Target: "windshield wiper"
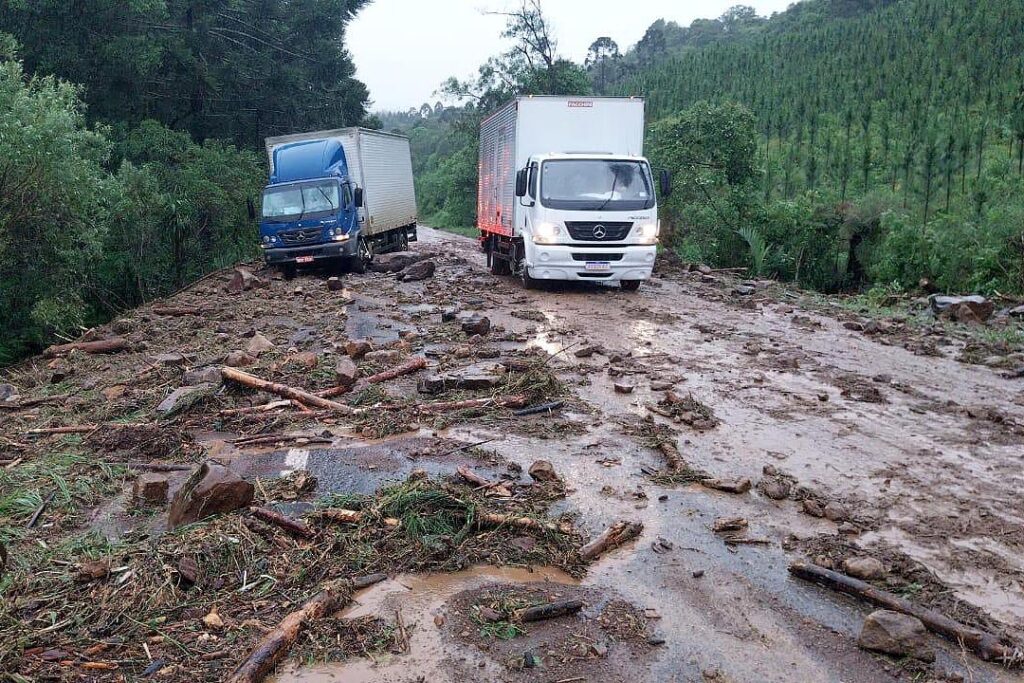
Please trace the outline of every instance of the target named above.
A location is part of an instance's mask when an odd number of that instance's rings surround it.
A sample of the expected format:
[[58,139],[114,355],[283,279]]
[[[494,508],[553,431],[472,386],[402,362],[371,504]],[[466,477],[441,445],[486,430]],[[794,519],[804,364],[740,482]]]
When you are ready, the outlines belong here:
[[300,187],[299,191],[300,195],[300,199],[302,200],[302,209],[296,221],[297,222],[301,222],[305,215],[306,211],[306,206],[304,194],[303,190]]
[[612,200],[613,200],[617,183],[619,176],[613,172],[614,177],[612,186],[608,198],[596,211],[603,211]]
[[327,201],[333,211],[336,208],[333,202],[323,189],[321,186],[317,186],[317,189]]

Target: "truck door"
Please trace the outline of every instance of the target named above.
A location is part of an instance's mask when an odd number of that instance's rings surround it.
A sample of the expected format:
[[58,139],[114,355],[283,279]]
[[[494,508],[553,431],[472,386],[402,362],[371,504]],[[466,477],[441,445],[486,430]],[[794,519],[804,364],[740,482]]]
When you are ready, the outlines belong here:
[[355,205],[353,188],[350,182],[344,182],[342,185],[342,196],[340,213],[339,218],[339,226],[343,228],[346,233],[354,233],[359,227],[359,223],[358,219],[359,211]]

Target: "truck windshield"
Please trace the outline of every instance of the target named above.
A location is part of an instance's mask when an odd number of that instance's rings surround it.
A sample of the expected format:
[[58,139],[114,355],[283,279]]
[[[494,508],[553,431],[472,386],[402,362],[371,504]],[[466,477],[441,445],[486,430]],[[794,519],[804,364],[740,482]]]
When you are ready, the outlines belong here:
[[546,207],[556,209],[579,210],[637,210],[654,207],[655,199],[649,167],[645,162],[592,159],[549,160],[543,164],[541,175],[541,202]]
[[263,194],[263,219],[280,222],[295,219],[300,216],[311,217],[334,212],[339,205],[339,185],[335,182],[320,182],[308,184],[299,184],[276,188],[268,188]]

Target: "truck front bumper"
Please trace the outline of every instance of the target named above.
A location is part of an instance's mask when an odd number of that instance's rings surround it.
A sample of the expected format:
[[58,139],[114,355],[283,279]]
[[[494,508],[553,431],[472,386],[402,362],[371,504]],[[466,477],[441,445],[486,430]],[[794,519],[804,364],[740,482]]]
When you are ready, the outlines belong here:
[[269,265],[279,265],[295,263],[297,258],[306,258],[311,257],[316,261],[351,257],[357,254],[358,239],[353,238],[343,242],[333,242],[288,248],[264,249],[264,260]]
[[[548,245],[528,243],[526,256],[531,276],[536,279],[551,280],[619,282],[625,280],[643,280],[651,277],[657,249],[654,245],[627,245],[596,248],[583,246]],[[602,264],[595,268],[594,264]]]

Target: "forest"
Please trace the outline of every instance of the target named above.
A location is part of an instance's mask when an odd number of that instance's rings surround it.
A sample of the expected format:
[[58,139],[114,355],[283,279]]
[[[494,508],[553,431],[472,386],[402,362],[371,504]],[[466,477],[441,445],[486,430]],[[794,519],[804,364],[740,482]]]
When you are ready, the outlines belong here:
[[597,37],[582,65],[558,58],[556,28],[545,21],[540,4],[529,2],[508,18],[512,49],[482,66],[475,82],[445,82],[434,105],[381,115],[386,128],[407,132],[413,140],[421,213],[429,224],[452,227],[473,226],[477,123],[496,105],[517,94],[639,95],[647,98],[647,154],[654,164],[674,171],[675,191],[663,214],[663,244],[685,259],[721,266],[749,266],[756,275],[781,278],[824,291],[910,290],[924,280],[947,291],[1024,293],[1024,4],[1011,0],[807,0],[769,18],[739,5],[717,19],[699,20],[687,27],[659,19],[637,45],[623,52],[611,37]]
[[0,1],[0,366],[58,339],[69,338],[127,308],[168,293],[214,269],[257,254],[255,228],[247,219],[247,200],[256,197],[266,177],[262,138],[271,134],[366,123],[367,88],[354,77],[355,68],[343,42],[346,24],[368,0],[91,0]]

